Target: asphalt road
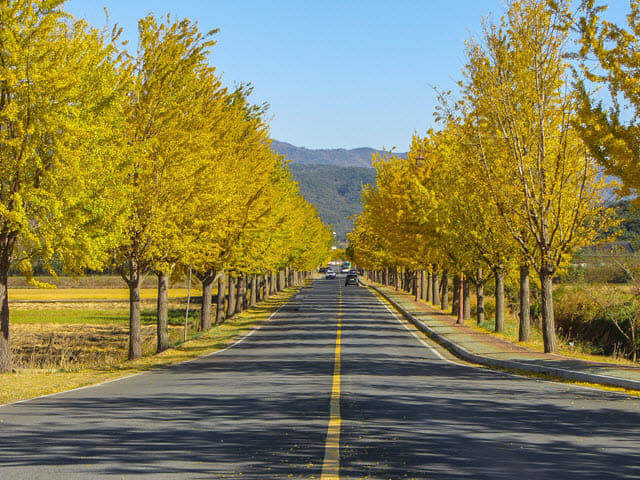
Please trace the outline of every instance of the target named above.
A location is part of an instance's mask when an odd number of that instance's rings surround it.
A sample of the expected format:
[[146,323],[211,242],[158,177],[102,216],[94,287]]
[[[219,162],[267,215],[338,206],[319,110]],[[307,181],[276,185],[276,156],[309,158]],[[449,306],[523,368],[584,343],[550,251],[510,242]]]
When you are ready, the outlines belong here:
[[340,479],[445,479],[573,479],[640,478],[640,398],[520,377],[452,363],[412,334],[413,330],[393,316],[368,288],[340,286],[339,280],[318,280],[279,311],[273,319],[233,348],[198,360],[90,388],[1,407],[0,479],[88,479],[321,478],[332,390],[338,319],[341,323]]

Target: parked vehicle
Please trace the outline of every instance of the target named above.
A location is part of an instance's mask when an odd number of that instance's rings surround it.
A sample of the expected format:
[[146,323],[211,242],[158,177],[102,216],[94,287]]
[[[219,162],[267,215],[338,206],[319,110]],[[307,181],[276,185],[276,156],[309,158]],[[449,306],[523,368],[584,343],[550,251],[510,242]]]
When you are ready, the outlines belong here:
[[328,279],[334,279],[336,278],[336,274],[332,269],[328,268],[325,273],[325,278]]

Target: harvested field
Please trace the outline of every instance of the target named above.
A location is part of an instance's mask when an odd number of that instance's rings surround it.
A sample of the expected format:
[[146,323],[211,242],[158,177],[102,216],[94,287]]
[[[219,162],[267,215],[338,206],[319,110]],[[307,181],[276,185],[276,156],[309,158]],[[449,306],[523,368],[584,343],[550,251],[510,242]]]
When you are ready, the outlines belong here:
[[[48,284],[63,289],[87,288],[92,289],[108,288],[121,289],[126,289],[126,285],[123,279],[118,275],[89,275],[81,277],[75,277],[61,276],[57,277],[49,276],[34,276],[35,280],[41,283]],[[24,288],[33,289],[37,288],[31,285],[20,275],[13,275],[9,277],[9,288]],[[151,275],[146,277],[141,287],[151,289],[157,289],[157,278]],[[171,288],[186,288],[188,283],[185,279],[177,282],[172,283]],[[200,284],[196,277],[192,277],[192,288],[199,288]]]
[[[40,324],[16,324],[11,327],[12,349],[15,369],[32,368],[57,368],[72,369],[78,367],[99,367],[118,364],[126,360],[128,352],[128,325],[116,324],[106,324],[100,325],[44,323]],[[156,325],[142,325],[143,355],[152,354],[156,348]],[[183,327],[170,324],[169,329],[171,341],[176,341],[183,336]]]
[[[22,369],[101,367],[119,364],[127,358],[128,352],[129,324],[128,302],[114,302],[104,303],[92,301],[74,302],[60,302],[24,303],[11,304],[11,344],[15,368]],[[143,355],[154,354],[156,347],[156,321],[155,300],[147,299],[142,302],[141,321],[142,325]],[[180,299],[171,299],[169,306],[169,330],[170,342],[175,342],[183,338],[185,307]],[[194,333],[199,310],[196,305],[190,309],[190,334]]]

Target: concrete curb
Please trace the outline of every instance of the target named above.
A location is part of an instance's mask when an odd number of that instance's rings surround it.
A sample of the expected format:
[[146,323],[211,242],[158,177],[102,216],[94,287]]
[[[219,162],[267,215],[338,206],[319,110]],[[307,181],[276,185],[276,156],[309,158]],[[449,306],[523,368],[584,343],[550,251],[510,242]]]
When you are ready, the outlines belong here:
[[414,326],[458,357],[464,360],[477,364],[491,367],[546,375],[558,378],[635,390],[640,390],[640,381],[631,380],[570,370],[537,365],[524,362],[495,359],[473,353],[439,334],[419,320],[379,289],[371,284],[367,286],[376,291],[390,303],[410,321]]

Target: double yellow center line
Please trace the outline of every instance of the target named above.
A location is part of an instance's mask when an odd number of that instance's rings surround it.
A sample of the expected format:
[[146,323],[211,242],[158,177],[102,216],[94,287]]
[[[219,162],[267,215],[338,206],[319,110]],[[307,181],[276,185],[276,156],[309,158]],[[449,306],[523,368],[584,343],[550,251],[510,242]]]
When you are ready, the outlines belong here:
[[339,480],[340,456],[340,441],[341,419],[340,409],[341,383],[341,331],[342,309],[342,290],[340,284],[339,297],[337,330],[334,359],[334,369],[331,396],[329,422],[326,442],[324,459],[321,476],[321,480]]

